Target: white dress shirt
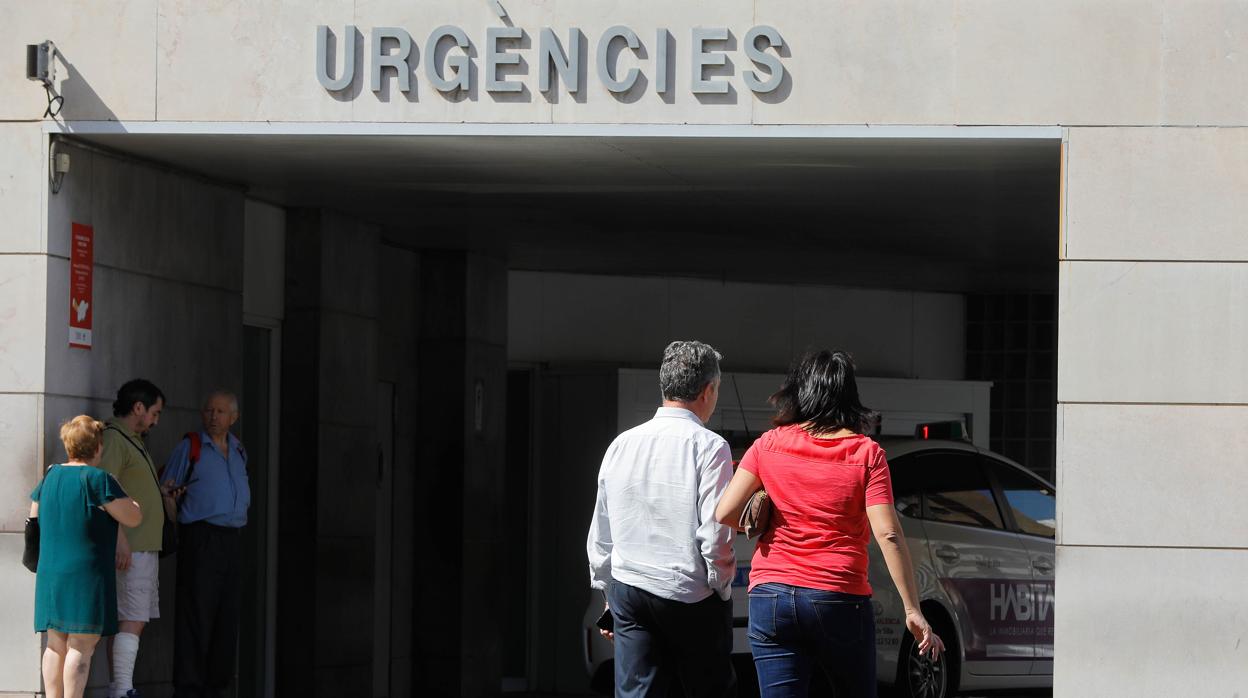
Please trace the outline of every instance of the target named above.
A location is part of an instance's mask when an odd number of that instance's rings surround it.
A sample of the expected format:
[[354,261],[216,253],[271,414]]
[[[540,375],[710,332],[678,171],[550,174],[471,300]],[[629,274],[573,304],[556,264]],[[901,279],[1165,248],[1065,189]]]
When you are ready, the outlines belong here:
[[715,522],[714,511],[732,476],[731,451],[725,439],[705,428],[697,416],[685,409],[660,407],[653,419],[618,436],[605,453],[598,478],[597,498],[586,545],[593,588],[604,590],[612,579],[667,599],[688,603],[698,602],[715,593],[725,600],[730,598],[735,565],[732,528]]

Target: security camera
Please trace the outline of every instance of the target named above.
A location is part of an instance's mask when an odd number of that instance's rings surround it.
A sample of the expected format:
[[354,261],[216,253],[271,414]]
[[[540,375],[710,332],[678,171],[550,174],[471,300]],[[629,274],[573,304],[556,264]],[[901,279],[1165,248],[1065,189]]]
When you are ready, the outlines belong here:
[[55,79],[55,66],[54,57],[56,50],[52,41],[45,41],[39,44],[27,45],[26,77],[30,80],[40,82],[46,87],[51,85]]

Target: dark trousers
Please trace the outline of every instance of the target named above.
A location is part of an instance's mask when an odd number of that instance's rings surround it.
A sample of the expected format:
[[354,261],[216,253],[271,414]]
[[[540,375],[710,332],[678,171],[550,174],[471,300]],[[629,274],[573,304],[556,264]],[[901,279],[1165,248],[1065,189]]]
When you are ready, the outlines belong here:
[[177,698],[194,698],[224,696],[231,687],[235,672],[240,590],[240,530],[203,523],[181,525],[178,553],[175,616],[174,683]]
[[673,681],[680,680],[687,698],[733,698],[736,694],[736,676],[731,661],[732,639],[732,619],[731,602],[722,600],[715,594],[700,602],[688,604],[662,598],[628,585],[613,581],[608,588],[608,600],[614,620],[614,647],[615,695],[619,698],[666,697]]
[[874,615],[870,597],[819,590],[776,583],[763,583],[749,593],[749,639],[757,672],[762,698],[804,698],[808,695],[814,666],[820,665],[831,681],[836,698],[876,698],[876,667]]

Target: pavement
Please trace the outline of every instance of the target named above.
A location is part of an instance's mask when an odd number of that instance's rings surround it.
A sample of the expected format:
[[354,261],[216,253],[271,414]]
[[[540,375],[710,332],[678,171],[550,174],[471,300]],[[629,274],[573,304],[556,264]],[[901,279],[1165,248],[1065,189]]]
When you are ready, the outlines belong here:
[[[1052,689],[1043,689],[1021,690],[1016,689],[1008,691],[980,691],[972,693],[959,693],[957,698],[1052,698]],[[603,698],[597,694],[562,694],[540,693],[516,693],[507,695],[516,698]],[[744,693],[738,698],[743,698],[748,694]],[[881,691],[880,696],[888,695]]]
[[[996,692],[986,691],[964,694],[958,694],[958,698],[1052,698],[1052,689],[1043,689],[1041,690],[1017,690]],[[539,693],[517,693],[508,695],[517,698],[603,698],[597,694],[561,694]]]

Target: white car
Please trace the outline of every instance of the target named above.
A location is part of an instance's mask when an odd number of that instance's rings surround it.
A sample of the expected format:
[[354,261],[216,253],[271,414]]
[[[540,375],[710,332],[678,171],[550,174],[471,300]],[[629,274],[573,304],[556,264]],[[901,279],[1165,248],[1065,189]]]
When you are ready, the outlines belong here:
[[[924,613],[946,644],[947,652],[935,663],[917,655],[915,644],[905,629],[902,605],[876,544],[871,542],[869,570],[876,621],[877,668],[879,680],[907,698],[942,698],[960,690],[1039,688],[1052,686],[1054,573],[1055,488],[1014,462],[963,440],[880,439],[888,455],[897,510],[912,554]],[[596,594],[585,611],[585,661],[595,690],[610,692],[612,681],[612,645],[598,634],[594,624],[603,607]],[[734,587],[734,654],[749,655],[747,586],[754,542],[738,534],[735,545],[738,563]]]

